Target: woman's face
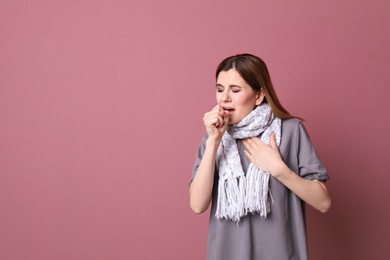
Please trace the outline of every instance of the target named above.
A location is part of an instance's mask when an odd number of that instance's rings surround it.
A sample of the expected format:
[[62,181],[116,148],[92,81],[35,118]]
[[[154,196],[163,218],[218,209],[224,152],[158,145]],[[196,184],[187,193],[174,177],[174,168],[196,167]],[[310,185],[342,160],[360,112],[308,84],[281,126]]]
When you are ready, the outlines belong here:
[[219,105],[224,109],[229,111],[230,118],[229,119],[229,124],[235,124],[240,122],[244,118],[257,106],[261,104],[264,98],[264,91],[255,92],[244,80],[235,69],[231,69],[227,71],[221,71],[217,77],[216,92],[216,98]]

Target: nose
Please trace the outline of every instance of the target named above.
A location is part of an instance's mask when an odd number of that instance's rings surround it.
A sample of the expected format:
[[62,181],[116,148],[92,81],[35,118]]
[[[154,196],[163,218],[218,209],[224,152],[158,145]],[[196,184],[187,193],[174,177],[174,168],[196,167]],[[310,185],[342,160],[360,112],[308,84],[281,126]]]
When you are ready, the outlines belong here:
[[230,101],[230,97],[228,91],[229,90],[225,90],[225,92],[224,90],[221,97],[221,101],[223,102],[227,102]]

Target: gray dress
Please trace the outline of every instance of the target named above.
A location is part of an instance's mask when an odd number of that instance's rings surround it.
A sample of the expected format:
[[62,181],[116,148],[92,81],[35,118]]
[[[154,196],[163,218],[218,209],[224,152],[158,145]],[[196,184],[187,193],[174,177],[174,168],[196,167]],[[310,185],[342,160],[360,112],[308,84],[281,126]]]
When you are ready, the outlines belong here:
[[[219,220],[215,218],[217,196],[218,178],[218,169],[216,169],[210,218],[208,232],[208,241],[207,260],[285,260],[289,259],[300,260],[307,260],[307,251],[304,202],[299,199],[295,194],[274,178],[270,177],[270,188],[274,202],[271,206],[271,212],[265,219],[256,214],[250,214],[242,218],[239,223],[228,220]],[[292,170],[303,178],[313,180],[327,180],[329,177],[314,148],[307,132],[301,122],[297,119],[287,119],[282,121],[282,137],[279,150],[284,161]],[[192,173],[192,180],[195,175],[205,149],[205,142],[208,136],[204,136],[198,151]],[[241,140],[237,140],[238,147],[244,172],[246,172],[250,162],[243,152],[245,148]]]

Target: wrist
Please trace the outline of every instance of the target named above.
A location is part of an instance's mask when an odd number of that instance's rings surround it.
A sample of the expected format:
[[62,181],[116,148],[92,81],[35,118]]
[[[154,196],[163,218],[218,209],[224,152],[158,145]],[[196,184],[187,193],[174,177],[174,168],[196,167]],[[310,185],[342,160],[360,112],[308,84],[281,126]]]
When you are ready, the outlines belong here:
[[206,141],[206,148],[213,149],[213,150],[217,150],[220,144],[221,140],[217,140],[213,138],[211,138],[209,137]]
[[275,169],[272,175],[277,179],[289,178],[293,172],[287,165],[283,163],[275,167]]

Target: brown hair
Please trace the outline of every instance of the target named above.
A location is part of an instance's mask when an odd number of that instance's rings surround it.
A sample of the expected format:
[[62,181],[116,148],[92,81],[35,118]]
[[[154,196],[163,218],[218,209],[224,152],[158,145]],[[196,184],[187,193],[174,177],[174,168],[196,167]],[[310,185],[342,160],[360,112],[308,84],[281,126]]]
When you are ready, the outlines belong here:
[[221,62],[217,68],[216,73],[216,78],[218,78],[219,73],[222,71],[227,71],[231,69],[235,69],[245,81],[254,91],[258,92],[263,89],[265,96],[264,101],[269,104],[273,113],[278,117],[282,119],[292,118],[295,117],[290,114],[282,105],[279,100],[274,89],[267,67],[264,61],[258,57],[251,54],[237,54],[237,55],[229,57],[225,59]]

